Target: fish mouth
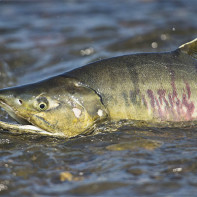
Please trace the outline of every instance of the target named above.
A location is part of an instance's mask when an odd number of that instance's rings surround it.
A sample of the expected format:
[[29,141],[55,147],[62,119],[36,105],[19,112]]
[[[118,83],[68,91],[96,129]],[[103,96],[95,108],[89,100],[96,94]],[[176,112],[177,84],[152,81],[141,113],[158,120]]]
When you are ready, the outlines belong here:
[[0,120],[0,128],[4,129],[2,130],[7,130],[12,132],[15,133],[24,133],[44,135],[51,136],[63,136],[62,134],[58,133],[52,133],[45,130],[44,130],[36,125],[34,125],[27,120],[22,117],[18,115],[17,114],[17,113],[12,107],[7,104],[2,100],[0,98],[0,107],[4,109],[9,115],[9,116],[13,118],[17,123],[15,123],[5,122]]

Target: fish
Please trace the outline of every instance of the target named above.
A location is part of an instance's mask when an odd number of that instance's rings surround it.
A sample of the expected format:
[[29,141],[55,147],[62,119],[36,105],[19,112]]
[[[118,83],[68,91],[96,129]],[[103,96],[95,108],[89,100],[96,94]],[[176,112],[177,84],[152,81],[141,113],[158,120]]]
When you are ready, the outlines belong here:
[[189,42],[184,44],[173,51],[157,53],[139,53],[121,56],[100,60],[53,77],[35,83],[14,87],[5,88],[0,90],[0,107],[4,109],[17,123],[11,123],[0,120],[0,128],[7,131],[22,133],[26,134],[31,133],[70,138],[80,135],[87,135],[104,122],[108,122],[124,120],[128,121],[145,123],[145,125],[152,125],[164,127],[177,127],[197,126],[197,38]]

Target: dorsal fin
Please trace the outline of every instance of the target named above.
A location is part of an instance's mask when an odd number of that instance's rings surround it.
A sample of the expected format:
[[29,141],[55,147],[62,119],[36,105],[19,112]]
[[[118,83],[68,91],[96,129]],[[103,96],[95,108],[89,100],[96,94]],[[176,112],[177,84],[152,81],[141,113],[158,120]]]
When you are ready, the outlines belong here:
[[193,40],[180,46],[179,48],[181,51],[182,52],[187,54],[191,56],[196,59],[197,59],[197,38]]

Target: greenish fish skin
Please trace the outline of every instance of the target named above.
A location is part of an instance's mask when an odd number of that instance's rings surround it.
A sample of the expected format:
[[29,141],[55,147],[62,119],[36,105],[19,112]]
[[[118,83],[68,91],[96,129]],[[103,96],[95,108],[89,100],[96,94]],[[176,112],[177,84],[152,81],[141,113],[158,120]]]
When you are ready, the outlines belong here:
[[41,133],[51,135],[63,136],[68,138],[91,132],[96,125],[107,120],[112,121],[125,120],[142,121],[147,122],[147,124],[164,126],[183,125],[195,125],[197,120],[197,39],[192,41],[181,46],[175,51],[163,53],[148,53],[128,55],[98,61],[43,81],[32,84],[0,90],[0,106],[5,109],[8,113],[22,125],[16,125],[0,121],[0,127],[11,131],[24,132]]

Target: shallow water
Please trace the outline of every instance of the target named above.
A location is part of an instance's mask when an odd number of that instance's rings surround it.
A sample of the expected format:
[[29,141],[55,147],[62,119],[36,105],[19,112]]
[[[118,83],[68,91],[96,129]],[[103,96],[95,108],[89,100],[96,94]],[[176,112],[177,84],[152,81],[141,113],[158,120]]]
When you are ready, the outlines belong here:
[[[93,136],[79,137],[68,140],[32,135],[11,134],[5,131],[1,131],[0,144],[0,196],[30,196],[34,197],[53,196],[160,196],[196,196],[197,179],[196,175],[197,171],[197,129],[179,129],[137,128],[124,126],[115,131],[104,132]],[[178,46],[197,37],[197,1],[171,0],[160,1],[152,0],[86,0],[82,1],[76,0],[68,1],[0,1],[0,88],[34,82],[75,68],[99,59],[136,52],[156,52],[173,50]],[[11,121],[4,111],[0,112],[0,119]]]

